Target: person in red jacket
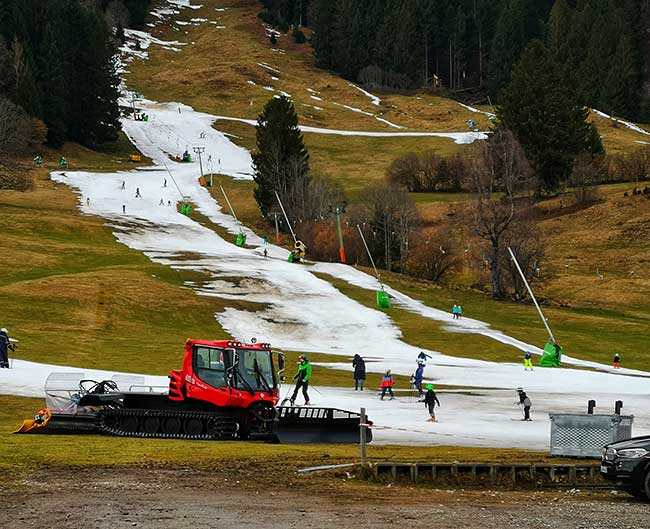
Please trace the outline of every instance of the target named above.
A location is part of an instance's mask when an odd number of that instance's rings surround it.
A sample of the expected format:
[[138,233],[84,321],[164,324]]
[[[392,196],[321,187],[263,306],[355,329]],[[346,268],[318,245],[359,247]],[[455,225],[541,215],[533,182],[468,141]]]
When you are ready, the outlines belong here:
[[387,391],[390,396],[390,400],[394,400],[394,394],[392,388],[394,384],[393,376],[392,375],[391,370],[388,370],[382,379],[381,384],[382,391],[380,399],[383,400]]

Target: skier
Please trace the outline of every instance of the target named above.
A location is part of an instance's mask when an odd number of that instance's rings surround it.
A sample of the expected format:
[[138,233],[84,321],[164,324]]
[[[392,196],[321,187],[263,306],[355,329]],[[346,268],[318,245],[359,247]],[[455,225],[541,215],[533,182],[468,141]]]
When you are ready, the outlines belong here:
[[121,187],[122,190],[126,189],[125,188],[125,181],[123,180]]
[[530,368],[531,371],[533,371],[532,356],[532,355],[530,351],[526,351],[524,357],[524,367],[526,371]]
[[311,366],[305,354],[301,354],[299,357],[300,360],[297,371],[293,378],[297,382],[292,396],[290,400],[291,405],[293,406],[299,391],[302,387],[302,393],[304,397],[306,406],[310,405],[309,397],[307,393],[312,370]]
[[432,384],[428,384],[426,387],[427,391],[424,401],[425,405],[428,409],[430,415],[430,419],[428,419],[428,422],[437,422],[435,415],[435,407],[436,403],[440,408],[440,403],[437,397]]
[[393,378],[391,370],[387,370],[381,381],[381,386],[382,390],[380,400],[383,400],[387,391],[390,396],[390,400],[394,400],[394,394],[392,388],[394,384]]
[[458,306],[455,304],[454,303],[452,310],[453,319],[457,319],[458,315]]
[[458,305],[457,312],[457,318],[460,319],[461,319],[463,314],[462,307],[463,306]]
[[415,373],[414,378],[414,384],[418,391],[418,398],[421,400],[424,394],[422,387],[423,375],[425,364],[423,360],[418,360],[418,366]]
[[126,207],[123,203],[122,207],[122,211],[124,215],[126,212]]
[[165,177],[163,187],[166,188],[167,186],[167,181]]
[[421,362],[426,363],[426,360],[432,358],[431,356],[426,354],[422,351],[419,352],[417,359],[418,362],[423,361]]
[[531,400],[527,395],[523,388],[519,387],[517,390],[519,398],[519,401],[514,403],[521,406],[523,405],[524,415],[523,421],[531,421],[530,414],[530,409],[532,404]]
[[140,191],[138,186],[136,189],[135,199],[136,198],[141,198],[141,196]]
[[159,207],[161,205],[164,205],[164,201],[163,198],[161,198],[159,203]]
[[613,361],[613,365],[614,369],[619,369],[620,367],[620,363],[621,359],[619,353],[615,353],[614,356]]
[[360,386],[360,391],[363,391],[363,387],[366,376],[365,362],[359,354],[355,354],[353,359],[352,364],[354,368],[354,374],[355,390],[356,392]]
[[87,197],[86,202],[87,206],[90,206],[90,199],[91,198]]
[[3,327],[0,331],[0,368],[9,368],[8,354],[8,350],[15,351],[15,346],[11,343],[11,339],[9,338],[7,329]]

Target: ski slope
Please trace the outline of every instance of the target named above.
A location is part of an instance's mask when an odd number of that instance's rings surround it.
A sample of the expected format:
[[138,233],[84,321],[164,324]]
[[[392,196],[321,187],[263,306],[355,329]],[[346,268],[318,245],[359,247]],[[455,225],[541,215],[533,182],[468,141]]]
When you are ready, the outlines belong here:
[[[409,376],[415,369],[415,359],[420,350],[402,341],[400,331],[386,313],[366,307],[347,297],[318,275],[324,273],[372,290],[377,287],[375,278],[345,265],[322,263],[301,266],[287,263],[288,252],[271,244],[267,260],[261,256],[263,240],[245,227],[251,248],[240,248],[221,238],[218,234],[177,212],[177,203],[189,199],[206,218],[236,234],[240,227],[233,217],[225,213],[198,182],[199,163],[178,163],[169,158],[198,143],[206,147],[204,158],[220,164],[221,171],[235,178],[251,178],[250,154],[211,126],[215,118],[180,104],[146,102],[150,122],[123,121],[125,132],[144,154],[154,161],[153,168],[104,174],[84,172],[55,172],[51,178],[78,191],[81,213],[103,217],[119,242],[144,253],[153,261],[174,267],[200,270],[209,274],[211,280],[191,285],[196,294],[257,303],[261,309],[254,312],[231,308],[214,315],[221,326],[237,340],[247,341],[252,337],[272,343],[276,349],[326,353],[341,356],[341,361],[321,365],[351,371],[350,358],[356,352],[373,359],[366,364],[371,373],[392,369],[394,373]],[[611,409],[615,400],[623,397],[627,411],[639,409],[636,432],[650,432],[650,426],[642,404],[650,392],[648,373],[627,371],[611,372],[608,366],[568,359],[572,363],[601,370],[535,368],[534,372],[524,372],[521,365],[489,362],[449,356],[429,348],[431,357],[425,370],[425,379],[440,385],[476,388],[469,392],[442,393],[442,422],[434,425],[424,422],[426,415],[423,405],[401,396],[395,401],[380,401],[372,391],[362,393],[344,389],[318,387],[318,365],[315,371],[313,400],[317,404],[353,409],[365,406],[375,423],[401,430],[376,430],[377,442],[432,443],[496,446],[526,446],[542,448],[547,444],[549,424],[543,415],[547,411],[582,411],[591,397]],[[509,345],[538,352],[537,348],[472,319],[452,320],[449,314],[390,289],[390,293],[398,305],[435,321],[444,321],[452,332],[476,332]],[[16,361],[12,370],[0,372],[0,392],[30,396],[42,394],[43,381],[54,367]],[[518,418],[513,387],[524,386],[534,401],[534,413],[540,420],[531,425],[510,420]]]

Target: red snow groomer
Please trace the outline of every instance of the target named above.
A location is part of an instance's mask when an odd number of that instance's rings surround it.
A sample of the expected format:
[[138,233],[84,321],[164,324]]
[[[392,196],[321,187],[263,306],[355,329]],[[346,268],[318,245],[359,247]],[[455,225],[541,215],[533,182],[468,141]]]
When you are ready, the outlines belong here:
[[[309,442],[344,443],[359,442],[360,414],[329,408],[276,407],[279,399],[279,375],[274,366],[273,356],[282,356],[272,352],[270,344],[264,343],[245,344],[233,341],[186,340],[182,369],[170,371],[168,392],[157,392],[152,387],[116,376],[111,380],[95,382],[74,374],[51,375],[45,389],[48,408],[40,411],[33,420],[26,420],[18,433],[37,433],[70,434],[90,433],[130,437],[196,439],[259,439],[277,442]],[[367,441],[372,438],[370,429],[366,429]],[[128,392],[119,388],[128,384]],[[61,377],[68,381],[61,384]]]

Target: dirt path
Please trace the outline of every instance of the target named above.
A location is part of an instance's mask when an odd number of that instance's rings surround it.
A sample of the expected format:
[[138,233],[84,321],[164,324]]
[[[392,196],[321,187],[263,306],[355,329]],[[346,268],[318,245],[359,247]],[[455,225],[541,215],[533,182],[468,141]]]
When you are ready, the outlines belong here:
[[609,493],[457,491],[366,484],[333,477],[290,477],[281,480],[280,490],[267,480],[260,481],[235,474],[196,472],[190,469],[164,470],[129,469],[57,470],[33,476],[10,489],[0,490],[3,497],[3,507],[0,511],[0,527],[7,529],[46,527],[54,529],[185,528],[252,527],[269,528],[343,528],[366,529],[398,525],[413,529],[424,528],[513,529],[517,528],[574,529],[637,529],[648,525],[649,505]]

